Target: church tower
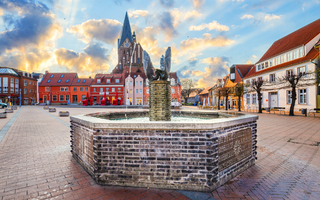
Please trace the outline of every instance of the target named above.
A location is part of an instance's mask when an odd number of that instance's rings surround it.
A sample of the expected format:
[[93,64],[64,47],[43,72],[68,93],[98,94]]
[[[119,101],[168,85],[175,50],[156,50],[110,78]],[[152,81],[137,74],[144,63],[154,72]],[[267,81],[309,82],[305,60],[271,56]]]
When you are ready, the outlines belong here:
[[[118,63],[116,67],[114,68],[113,72],[114,74],[123,73],[129,73],[126,71],[128,71],[131,61],[131,56],[132,58],[132,67],[131,72],[141,72],[142,69],[143,71],[142,62],[142,52],[143,50],[140,44],[136,40],[136,35],[134,31],[132,35],[129,19],[127,12],[126,13],[120,37],[118,40]],[[134,51],[134,47],[135,45],[135,49]]]

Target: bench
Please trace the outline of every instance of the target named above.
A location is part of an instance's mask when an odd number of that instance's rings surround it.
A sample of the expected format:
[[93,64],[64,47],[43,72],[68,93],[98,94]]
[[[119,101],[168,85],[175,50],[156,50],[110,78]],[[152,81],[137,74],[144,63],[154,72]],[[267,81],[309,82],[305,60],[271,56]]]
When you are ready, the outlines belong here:
[[11,109],[5,109],[5,113],[12,113],[15,112]]
[[48,108],[49,110],[49,106],[44,106],[43,109],[47,110]]
[[67,111],[60,111],[59,114],[60,117],[66,116],[67,118],[69,116],[69,112]]
[[49,108],[49,112],[56,112],[56,108]]
[[320,111],[320,108],[312,108],[314,109],[310,109],[308,113],[308,116],[310,116],[310,113],[313,113],[315,118],[315,113],[317,113],[317,111]]
[[280,115],[282,110],[283,111],[285,115],[285,107],[274,107],[270,109],[270,111],[274,111],[275,114],[275,111],[279,111],[279,113]]
[[5,113],[0,113],[0,118],[6,118],[7,116],[8,115],[4,112]]

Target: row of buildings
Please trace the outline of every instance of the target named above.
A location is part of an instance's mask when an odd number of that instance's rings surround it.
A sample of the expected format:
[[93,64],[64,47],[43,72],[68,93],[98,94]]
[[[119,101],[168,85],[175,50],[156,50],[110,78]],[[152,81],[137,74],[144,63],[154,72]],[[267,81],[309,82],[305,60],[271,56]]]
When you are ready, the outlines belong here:
[[[20,90],[22,97],[22,105],[29,105],[34,103],[59,104],[81,104],[83,100],[89,97],[90,104],[100,104],[105,94],[110,103],[115,99],[118,99],[121,105],[148,105],[149,89],[149,83],[146,77],[142,63],[143,57],[143,48],[137,41],[137,37],[134,31],[132,34],[127,12],[126,14],[120,37],[118,40],[118,63],[114,68],[110,74],[96,74],[94,78],[80,78],[77,73],[52,73],[47,71],[43,74],[29,73],[6,67],[0,69],[0,95],[2,102],[11,102],[14,104],[19,104]],[[168,80],[171,84],[171,96],[172,102],[181,102],[181,83],[176,73],[170,73]]]
[[[320,90],[319,85],[315,84],[319,81],[319,74],[315,73],[319,69],[320,59],[319,55],[320,49],[320,19],[311,23],[274,42],[256,64],[235,64],[230,67],[230,73],[226,76],[218,80],[216,84],[205,89],[199,93],[194,92],[191,96],[190,102],[198,96],[200,102],[207,102],[206,104],[216,106],[219,104],[230,109],[238,107],[238,98],[236,95],[236,84],[244,84],[244,91],[240,102],[242,109],[256,109],[258,106],[258,99],[257,92],[253,89],[253,84],[260,81],[263,82],[261,89],[262,105],[263,108],[271,107],[282,107],[289,109],[291,105],[293,92],[289,82],[289,78],[297,75],[301,76],[296,88],[297,99],[295,103],[295,110],[320,108]],[[220,88],[231,88],[227,101],[224,93],[218,102]]]

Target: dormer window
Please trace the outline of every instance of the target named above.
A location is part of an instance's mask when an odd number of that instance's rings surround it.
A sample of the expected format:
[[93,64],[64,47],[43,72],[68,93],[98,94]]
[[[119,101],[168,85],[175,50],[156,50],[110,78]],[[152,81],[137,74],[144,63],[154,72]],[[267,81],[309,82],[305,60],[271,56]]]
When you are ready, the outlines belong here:
[[119,83],[119,79],[115,79],[115,82],[118,83]]
[[85,80],[81,81],[84,83],[87,81]]
[[101,79],[97,79],[97,83],[101,83]]
[[61,79],[59,79],[58,82],[59,84],[61,81]]
[[64,77],[63,73],[60,77],[61,78],[63,78]]
[[106,83],[110,83],[110,79],[108,79],[107,78]]
[[261,64],[258,64],[258,71],[261,70]]
[[230,75],[230,79],[233,80],[235,80],[235,73],[231,73]]
[[69,79],[67,79],[66,82],[67,84],[69,81]]
[[80,83],[81,80],[79,79],[78,78],[77,83]]
[[53,78],[54,75],[51,75],[50,78]]
[[268,68],[268,62],[265,62],[265,68]]
[[51,80],[50,79],[46,82],[49,83],[50,83]]

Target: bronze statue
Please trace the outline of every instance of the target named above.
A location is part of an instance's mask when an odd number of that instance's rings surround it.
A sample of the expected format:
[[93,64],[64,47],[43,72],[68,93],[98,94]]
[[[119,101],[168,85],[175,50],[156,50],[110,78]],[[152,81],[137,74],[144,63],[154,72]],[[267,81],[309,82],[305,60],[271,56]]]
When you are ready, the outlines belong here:
[[[171,47],[168,47],[165,54],[165,58],[162,54],[162,56],[160,60],[160,69],[154,69],[150,57],[146,51],[143,51],[143,64],[145,73],[149,81],[158,80],[167,80],[168,76],[170,72],[171,64]],[[155,74],[154,76],[154,72],[155,70]]]

